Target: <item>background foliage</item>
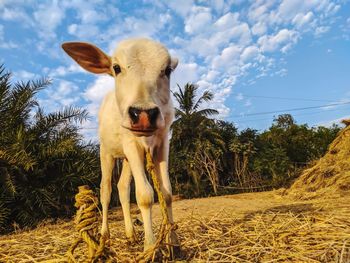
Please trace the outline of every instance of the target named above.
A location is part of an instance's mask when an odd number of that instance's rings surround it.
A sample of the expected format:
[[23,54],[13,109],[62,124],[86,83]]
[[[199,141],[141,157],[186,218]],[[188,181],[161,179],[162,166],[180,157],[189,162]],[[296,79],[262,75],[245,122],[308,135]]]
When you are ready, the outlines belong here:
[[[188,83],[173,94],[179,105],[176,109],[176,119],[172,126],[169,173],[173,184],[173,192],[187,198],[250,191],[262,191],[289,185],[305,166],[322,156],[340,129],[338,126],[326,127],[309,127],[304,124],[298,125],[290,114],[277,116],[269,129],[260,133],[249,128],[239,132],[233,123],[214,119],[218,112],[214,109],[203,107],[212,101],[213,95],[207,91],[198,95],[198,86]],[[50,83],[46,78],[38,81],[10,83],[11,74],[6,72],[4,68],[0,66],[0,232],[8,232],[20,227],[30,227],[47,218],[67,217],[75,213],[74,204],[74,196],[79,185],[88,184],[99,194],[98,189],[100,174],[98,146],[84,140],[79,132],[79,124],[87,118],[87,111],[77,108],[69,107],[53,113],[45,113],[34,95]],[[117,205],[116,184],[118,177],[117,172],[120,168],[120,161],[116,161],[116,171],[113,176],[113,192],[111,205]]]
[[202,94],[196,94],[198,87],[192,84],[188,84],[173,94],[180,107],[175,111],[177,119],[172,126],[172,134],[170,151],[170,174],[174,184],[174,192],[189,197],[241,192],[246,191],[259,191],[288,186],[294,178],[298,176],[303,168],[326,153],[329,144],[333,141],[340,129],[338,126],[326,127],[309,127],[305,124],[298,125],[290,114],[283,114],[276,117],[270,128],[260,134],[257,130],[248,129],[238,131],[234,124],[229,122],[216,120],[211,118],[217,113],[216,110],[199,107],[202,102],[211,100],[213,95],[208,92]]
[[0,232],[12,231],[18,227],[32,226],[45,218],[54,218],[71,215],[75,212],[74,206],[74,196],[79,185],[88,184],[94,187],[98,184],[99,169],[98,146],[84,142],[78,130],[78,124],[87,119],[87,111],[76,108],[69,107],[56,112],[47,114],[41,109],[35,96],[37,92],[51,83],[45,79],[34,82],[22,82],[11,84],[10,79],[10,73],[6,73],[2,66],[0,72]]

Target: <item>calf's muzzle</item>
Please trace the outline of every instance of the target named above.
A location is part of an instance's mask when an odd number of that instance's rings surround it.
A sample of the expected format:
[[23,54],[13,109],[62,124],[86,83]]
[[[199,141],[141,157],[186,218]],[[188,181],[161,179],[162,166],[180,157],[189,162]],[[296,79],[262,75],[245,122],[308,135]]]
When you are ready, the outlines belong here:
[[149,136],[153,134],[157,128],[157,120],[160,113],[160,111],[158,107],[148,109],[144,109],[133,107],[128,108],[128,112],[131,122],[131,126],[130,130],[136,134],[136,135],[145,136]]

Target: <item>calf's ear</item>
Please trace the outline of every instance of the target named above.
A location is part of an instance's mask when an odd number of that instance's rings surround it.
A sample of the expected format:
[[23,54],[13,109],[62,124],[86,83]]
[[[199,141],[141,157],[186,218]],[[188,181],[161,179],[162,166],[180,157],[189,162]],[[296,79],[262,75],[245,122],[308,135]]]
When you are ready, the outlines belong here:
[[62,44],[62,47],[64,51],[78,63],[81,67],[90,72],[99,74],[102,73],[106,73],[112,75],[111,68],[111,61],[110,57],[101,50],[95,46],[91,44],[82,42],[67,42]]
[[170,66],[172,70],[175,70],[176,66],[177,68],[178,62],[179,62],[177,58],[171,57]]

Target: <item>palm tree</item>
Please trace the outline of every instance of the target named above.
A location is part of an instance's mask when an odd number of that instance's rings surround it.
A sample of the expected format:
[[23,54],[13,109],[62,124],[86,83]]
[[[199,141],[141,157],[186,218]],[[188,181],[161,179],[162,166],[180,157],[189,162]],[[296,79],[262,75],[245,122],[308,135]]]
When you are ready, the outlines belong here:
[[99,174],[98,148],[93,144],[84,142],[78,131],[78,125],[87,118],[87,112],[78,108],[71,107],[52,113],[46,114],[40,106],[34,95],[51,83],[46,78],[38,81],[19,82],[12,85],[10,81],[11,74],[6,72],[3,66],[0,66],[0,196],[0,232],[9,231],[13,225],[26,226],[34,225],[44,218],[70,215],[74,212],[73,205],[75,192],[78,185],[85,184],[96,185]]
[[[203,102],[208,102],[213,99],[213,95],[210,91],[206,91],[197,98],[198,85],[187,83],[183,89],[179,86],[179,90],[173,94],[178,103],[179,107],[175,109],[175,120],[172,126],[171,153],[170,157],[172,164],[171,172],[174,174],[177,181],[185,181],[191,178],[196,188],[196,194],[199,195],[200,189],[200,181],[203,175],[206,175],[213,187],[214,192],[217,192],[218,175],[213,177],[213,172],[205,168],[208,162],[212,163],[216,161],[224,144],[220,135],[215,127],[215,121],[209,117],[219,113],[217,110],[209,108],[201,108]],[[215,164],[215,167],[219,168],[219,164]]]

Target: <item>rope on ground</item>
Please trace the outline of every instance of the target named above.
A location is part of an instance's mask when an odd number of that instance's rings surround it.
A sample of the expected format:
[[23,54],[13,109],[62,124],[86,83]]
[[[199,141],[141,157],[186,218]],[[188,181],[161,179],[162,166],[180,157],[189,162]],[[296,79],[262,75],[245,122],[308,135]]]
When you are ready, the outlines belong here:
[[166,202],[163,193],[162,193],[158,176],[155,170],[155,166],[149,149],[146,153],[146,169],[150,176],[151,175],[154,187],[157,193],[162,215],[163,218],[158,237],[154,247],[150,249],[139,255],[136,259],[137,263],[141,261],[147,262],[151,260],[153,263],[156,259],[156,256],[161,256],[162,262],[171,261],[175,259],[180,250],[180,246],[175,231],[177,227],[174,223],[170,223],[168,215]]
[[75,240],[69,249],[66,254],[68,263],[74,263],[78,262],[74,256],[74,251],[80,243],[86,242],[88,249],[88,257],[87,262],[95,262],[100,259],[104,259],[106,263],[107,261],[112,259],[109,251],[105,247],[105,243],[103,238],[99,242],[96,237],[98,233],[98,213],[97,215],[98,200],[93,191],[88,188],[90,187],[86,186],[79,186],[79,191],[75,198],[75,207],[78,209],[76,215],[75,220],[76,229],[79,233],[79,237]]

